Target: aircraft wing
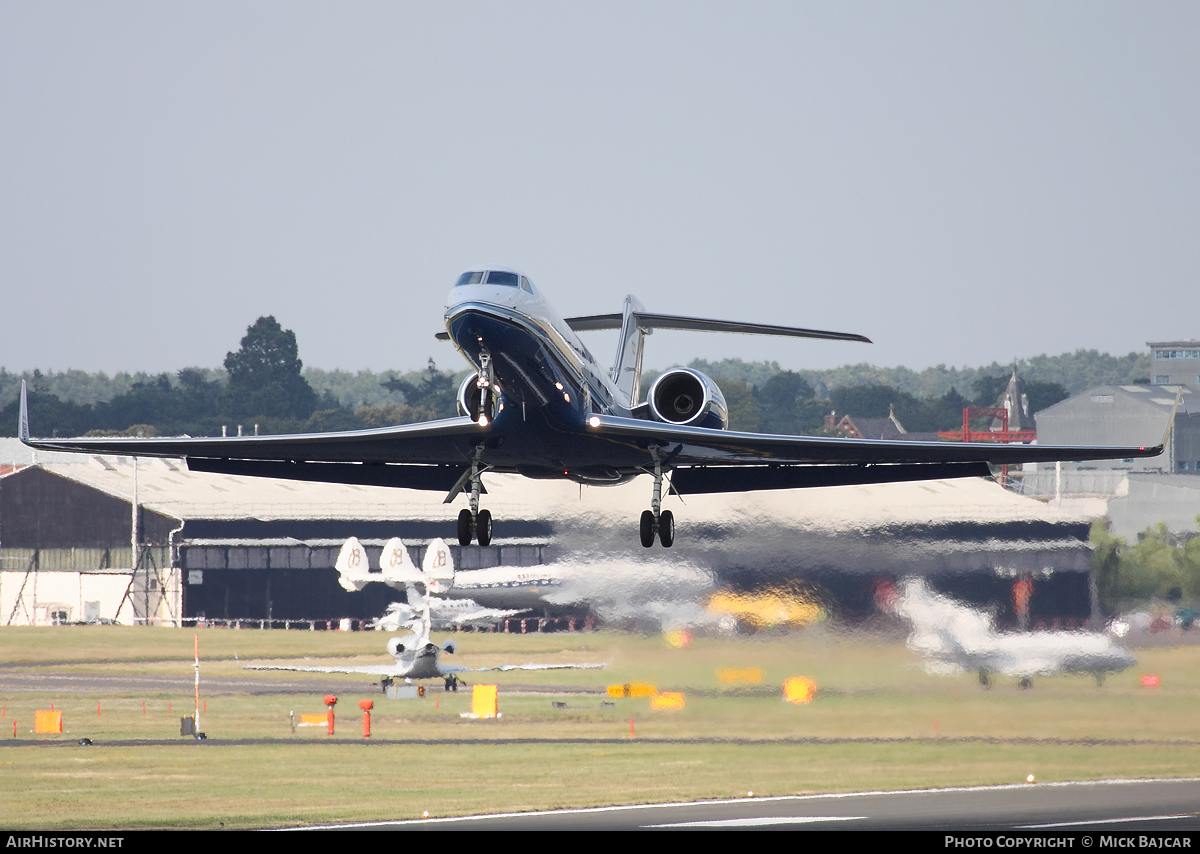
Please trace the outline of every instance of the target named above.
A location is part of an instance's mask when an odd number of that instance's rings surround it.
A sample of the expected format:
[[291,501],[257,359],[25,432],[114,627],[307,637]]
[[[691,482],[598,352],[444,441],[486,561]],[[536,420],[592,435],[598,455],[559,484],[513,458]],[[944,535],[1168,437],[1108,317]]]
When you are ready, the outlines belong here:
[[502,665],[474,668],[460,668],[456,672],[512,671],[514,670],[537,671],[563,669],[604,669],[606,664],[542,664],[528,663],[521,665]]
[[218,438],[96,438],[30,439],[25,388],[23,384],[19,433],[22,442],[37,449],[105,454],[186,458],[189,470],[227,474],[361,485],[402,487],[450,492],[468,467],[473,442],[484,429],[467,416],[384,428],[322,433]]
[[390,665],[373,665],[338,667],[290,665],[243,665],[242,669],[251,670],[273,670],[338,674],[361,674],[399,678],[404,678],[403,668],[392,664]]
[[[869,338],[858,334],[773,325],[641,312],[633,312],[639,327],[646,330],[661,329],[716,332],[852,341],[867,343],[872,343]],[[566,317],[564,321],[573,331],[621,330],[625,316],[621,313]],[[439,340],[449,340],[449,333],[439,332],[434,335]]]
[[1115,459],[1156,456],[1162,452],[1165,442],[1149,447],[1054,446],[1030,444],[911,442],[761,434],[684,426],[606,415],[591,416],[589,431],[619,445],[638,449],[654,443],[664,447],[666,464],[673,468],[672,487],[681,495],[707,493],[890,482],[990,475],[988,464]]

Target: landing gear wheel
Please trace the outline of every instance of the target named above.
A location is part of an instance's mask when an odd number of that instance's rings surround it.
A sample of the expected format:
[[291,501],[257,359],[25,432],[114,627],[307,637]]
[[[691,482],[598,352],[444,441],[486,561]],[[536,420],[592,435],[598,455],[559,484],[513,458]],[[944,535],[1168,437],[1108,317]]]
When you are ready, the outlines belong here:
[[655,522],[653,514],[651,510],[644,510],[640,519],[640,535],[641,543],[644,547],[649,548],[653,546],[655,535]]
[[480,546],[489,546],[492,536],[492,522],[491,515],[489,510],[480,510],[476,518],[476,538]]
[[464,508],[459,514],[457,524],[457,531],[459,543],[462,546],[470,545],[472,538],[474,525],[470,510]]
[[669,548],[673,545],[675,531],[672,512],[668,510],[661,512],[658,525],[658,532],[662,547]]

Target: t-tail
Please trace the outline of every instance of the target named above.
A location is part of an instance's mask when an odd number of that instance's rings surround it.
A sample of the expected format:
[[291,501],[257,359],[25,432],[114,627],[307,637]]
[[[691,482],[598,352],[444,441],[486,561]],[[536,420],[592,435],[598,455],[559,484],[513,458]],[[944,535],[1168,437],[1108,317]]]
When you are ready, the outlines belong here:
[[640,323],[639,314],[645,312],[644,306],[632,295],[627,295],[624,302],[618,348],[611,374],[613,382],[622,393],[628,397],[630,407],[636,406],[639,401],[644,346],[644,338],[651,331]]
[[366,584],[375,579],[370,578],[367,556],[364,548],[356,537],[350,537],[343,545],[339,553],[335,566],[339,574],[339,584],[349,592],[360,592]]
[[429,594],[446,594],[453,587],[455,571],[454,559],[449,547],[444,540],[438,538],[431,541],[427,549],[423,563],[424,580]]

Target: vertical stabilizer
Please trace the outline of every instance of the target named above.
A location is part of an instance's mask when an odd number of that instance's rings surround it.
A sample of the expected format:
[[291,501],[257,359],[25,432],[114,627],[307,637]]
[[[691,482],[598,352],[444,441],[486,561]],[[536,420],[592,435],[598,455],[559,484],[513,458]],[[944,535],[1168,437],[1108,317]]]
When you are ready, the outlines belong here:
[[455,570],[453,557],[449,547],[444,540],[439,538],[432,541],[428,546],[423,564],[428,592],[432,594],[445,594],[453,587]]
[[339,574],[339,584],[349,592],[358,592],[370,581],[368,561],[365,550],[356,537],[350,537],[343,545],[339,553],[335,566]]
[[644,313],[644,307],[634,296],[630,295],[625,298],[623,310],[623,317],[617,353],[612,372],[612,380],[619,390],[628,397],[630,407],[637,405],[640,392],[644,338],[651,330],[641,327],[637,313]]
[[28,442],[29,438],[28,410],[26,381],[22,379],[21,386],[21,390],[19,416],[19,429],[18,433],[19,437],[22,442]]
[[413,562],[406,547],[398,537],[393,537],[386,543],[380,557],[380,568],[382,575],[382,581],[395,589],[402,589],[404,585],[420,578],[420,571]]

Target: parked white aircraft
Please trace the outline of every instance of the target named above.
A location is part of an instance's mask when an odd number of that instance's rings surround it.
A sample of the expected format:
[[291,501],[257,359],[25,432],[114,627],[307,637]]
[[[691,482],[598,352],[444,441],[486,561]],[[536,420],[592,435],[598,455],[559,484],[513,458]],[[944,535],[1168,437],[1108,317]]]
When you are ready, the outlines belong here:
[[[506,610],[487,608],[470,599],[445,599],[430,597],[430,611],[431,627],[435,630],[450,628],[496,626],[504,619],[526,613],[526,610]],[[398,631],[412,623],[418,611],[412,606],[411,599],[409,604],[394,602],[389,605],[384,615],[368,624],[369,628],[382,631]]]
[[454,559],[444,540],[435,538],[428,546],[422,568],[417,568],[400,538],[392,538],[386,544],[381,554],[379,569],[371,570],[365,549],[357,538],[351,537],[344,542],[334,567],[339,571],[339,584],[349,592],[360,592],[368,583],[379,582],[398,590],[412,591],[413,585],[421,585],[421,595],[448,592],[454,585]]
[[416,681],[439,679],[444,680],[446,690],[456,691],[462,674],[474,672],[524,670],[537,671],[560,669],[602,669],[604,664],[586,663],[499,665],[474,668],[441,663],[441,653],[452,654],[457,650],[454,640],[446,640],[440,647],[431,641],[429,621],[421,619],[413,626],[414,630],[407,635],[390,638],[386,648],[394,660],[389,664],[356,666],[315,666],[290,664],[244,665],[242,669],[257,670],[278,670],[303,672],[364,674],[379,677],[383,692],[397,680]]
[[1018,677],[1021,687],[1030,687],[1033,675],[1047,676],[1068,673],[1092,673],[1100,683],[1108,672],[1120,672],[1136,662],[1131,654],[1104,635],[1081,631],[1043,631],[1000,633],[995,630],[991,616],[931,590],[922,579],[910,578],[903,581],[902,594],[889,606],[912,625],[907,644],[910,649],[928,659],[925,669],[937,673],[952,673],[973,670],[979,673],[981,683],[988,686],[994,673]]
[[389,539],[381,553],[379,570],[370,570],[366,550],[357,538],[351,537],[342,545],[335,567],[339,573],[339,584],[349,592],[361,591],[368,583],[379,582],[406,593],[407,603],[394,602],[389,605],[385,614],[370,625],[376,630],[395,631],[411,628],[428,613],[431,629],[451,627],[493,625],[506,618],[520,614],[526,611],[487,608],[470,599],[449,599],[430,594],[450,592],[455,582],[455,568],[452,552],[442,539],[434,539],[427,548],[422,568],[417,568],[400,538]]
[[395,604],[406,609],[407,618],[401,619],[397,610],[395,628],[409,628],[409,634],[389,639],[387,649],[394,659],[390,664],[347,667],[330,667],[299,665],[246,665],[243,669],[333,673],[355,673],[379,676],[383,691],[397,679],[414,680],[444,679],[446,690],[457,690],[459,675],[466,672],[603,668],[604,664],[542,664],[502,665],[474,668],[442,664],[441,653],[453,654],[456,648],[454,640],[447,640],[440,647],[431,640],[430,633],[434,623],[433,606],[454,608],[456,604],[430,595],[432,591],[445,592],[452,586],[454,570],[452,555],[444,541],[437,539],[430,543],[424,561],[424,571],[413,564],[402,542],[395,537],[385,546],[380,572],[369,572],[365,550],[355,537],[343,544],[336,566],[342,586],[349,591],[359,591],[369,582],[380,581],[395,587],[403,584],[410,597],[408,605]]

